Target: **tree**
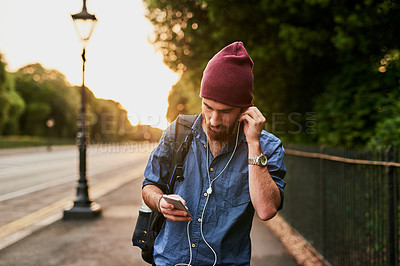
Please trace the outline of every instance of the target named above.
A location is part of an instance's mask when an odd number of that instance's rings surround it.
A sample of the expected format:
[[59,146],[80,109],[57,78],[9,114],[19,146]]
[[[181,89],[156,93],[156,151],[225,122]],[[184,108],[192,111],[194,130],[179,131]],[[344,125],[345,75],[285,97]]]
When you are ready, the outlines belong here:
[[396,29],[400,24],[396,19],[400,14],[400,7],[398,3],[387,1],[364,1],[360,2],[346,2],[340,10],[337,6],[334,10],[335,32],[331,41],[335,45],[338,64],[343,67],[331,78],[315,109],[320,115],[319,121],[320,143],[338,144],[350,146],[362,146],[371,141],[379,130],[378,124],[397,115],[394,111],[396,104],[400,101],[398,88],[399,68],[399,53],[398,48],[400,41],[400,37]]
[[0,134],[14,134],[18,133],[18,120],[20,116],[24,110],[25,104],[23,100],[20,96],[15,90],[15,83],[12,75],[5,70],[6,64],[2,59],[2,55],[0,53]]
[[[15,135],[48,136],[48,129],[45,123],[52,118],[55,122],[52,135],[61,138],[74,138],[78,130],[78,120],[80,112],[81,96],[81,87],[70,85],[64,75],[56,70],[49,70],[38,64],[30,64],[23,67],[14,73],[10,73],[5,70],[5,64],[1,59],[0,53],[0,135]],[[161,130],[141,125],[133,127],[129,120],[127,111],[116,101],[97,98],[89,88],[85,88],[87,129],[94,141],[113,141],[145,140],[156,141],[162,135]]]
[[[255,103],[262,111],[270,116],[274,113],[285,113],[286,117],[292,112],[304,113],[311,110],[312,97],[300,97],[304,95],[319,95],[321,85],[328,75],[329,71],[333,71],[335,65],[329,63],[335,58],[332,54],[333,45],[329,43],[329,36],[326,32],[329,27],[329,16],[324,15],[328,12],[323,1],[305,4],[299,2],[263,1],[241,1],[237,0],[223,1],[179,1],[150,0],[146,1],[149,12],[147,16],[155,26],[153,41],[155,46],[163,52],[166,64],[174,70],[190,71],[190,79],[183,75],[181,79],[172,90],[169,99],[170,108],[168,114],[168,119],[173,120],[178,112],[171,112],[180,106],[186,107],[180,112],[188,112],[187,108],[196,109],[187,105],[187,97],[181,94],[183,87],[190,91],[195,87],[195,94],[199,95],[199,86],[203,69],[211,56],[226,45],[237,40],[242,40],[255,63],[254,69],[255,81]],[[323,75],[314,75],[315,67],[323,68],[328,72]],[[288,131],[293,125],[285,121],[281,125],[284,132]],[[300,119],[299,123],[305,123],[304,119]],[[321,14],[324,19],[320,20]]]
[[10,107],[8,111],[8,115],[7,119],[4,124],[3,129],[1,133],[5,135],[17,135],[20,133],[19,126],[19,119],[25,110],[26,107],[25,102],[21,96],[15,91],[15,83],[11,74],[9,72],[8,75],[8,83],[9,91]]
[[[399,16],[400,4],[394,1],[382,0],[342,1],[324,0],[287,1],[271,0],[251,0],[247,1],[233,0],[222,1],[200,0],[144,0],[148,10],[147,16],[155,27],[152,40],[156,48],[162,51],[165,63],[172,69],[184,73],[170,93],[168,119],[173,120],[179,112],[197,109],[189,105],[188,95],[198,94],[201,73],[210,57],[226,45],[237,40],[242,40],[255,63],[254,69],[255,81],[254,102],[267,117],[269,129],[287,140],[301,142],[310,141],[333,145],[364,145],[372,139],[383,126],[396,124],[394,106],[399,102],[398,91],[398,72],[396,55],[400,41],[397,30],[400,26]],[[308,134],[306,130],[308,126],[307,113],[317,114],[317,133]],[[381,122],[388,116],[387,122]],[[197,92],[191,93],[194,88]]]
[[199,91],[200,81],[197,77],[197,72],[188,70],[183,73],[178,83],[173,86],[170,94],[168,98],[169,103],[167,113],[167,117],[169,121],[173,121],[180,113],[193,114],[197,114],[200,110],[200,106],[201,102],[199,96]]
[[120,141],[129,139],[134,129],[128,119],[128,114],[126,110],[122,107],[120,103],[112,100],[108,100],[95,98],[92,92],[87,92],[87,95],[90,94],[89,99],[89,114],[90,134],[95,141]]
[[6,87],[7,87],[5,64],[2,60],[2,56],[0,53],[0,133],[2,130],[3,126],[8,119],[8,114],[10,107],[11,102],[9,94]]
[[73,137],[77,131],[76,121],[78,109],[79,95],[74,91],[66,80],[64,75],[55,70],[48,70],[39,64],[30,64],[19,69],[15,75],[16,90],[23,98],[26,103],[26,109],[20,120],[21,133],[27,135],[34,135],[43,136],[47,135],[46,121],[51,118],[55,120],[54,132],[56,137]]

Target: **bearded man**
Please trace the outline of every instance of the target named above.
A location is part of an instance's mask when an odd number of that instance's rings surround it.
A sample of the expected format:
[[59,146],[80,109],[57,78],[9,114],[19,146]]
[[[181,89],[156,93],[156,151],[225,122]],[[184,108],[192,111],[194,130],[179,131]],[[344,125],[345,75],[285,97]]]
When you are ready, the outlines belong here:
[[154,261],[156,265],[250,265],[251,247],[250,233],[254,212],[263,221],[270,219],[282,208],[283,200],[284,178],[286,171],[284,163],[284,149],[280,140],[263,129],[266,120],[258,108],[253,105],[253,63],[242,42],[234,42],[221,50],[209,61],[204,71],[201,83],[202,110],[192,126],[193,140],[183,163],[184,181],[175,183],[174,194],[169,196],[182,201],[190,213],[176,208],[163,197],[169,176],[171,156],[174,146],[175,122],[166,129],[158,145],[152,153],[146,166],[142,192],[143,201],[154,211],[160,212],[167,218],[154,244]]

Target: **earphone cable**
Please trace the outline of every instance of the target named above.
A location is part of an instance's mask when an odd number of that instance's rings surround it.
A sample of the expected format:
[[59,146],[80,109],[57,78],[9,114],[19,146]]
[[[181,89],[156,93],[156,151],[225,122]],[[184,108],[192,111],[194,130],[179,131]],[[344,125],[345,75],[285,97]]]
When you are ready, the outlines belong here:
[[[238,124],[238,128],[237,130],[235,146],[231,156],[227,163],[220,173],[212,180],[210,179],[209,168],[209,164],[208,166],[209,160],[209,149],[208,136],[207,139],[207,151],[206,149],[207,155],[207,163],[206,161],[207,167],[207,174],[209,182],[209,188],[213,189],[212,188],[212,184],[225,170],[229,164],[233,157],[235,153],[237,147],[238,141],[239,131],[240,127]],[[208,194],[210,194],[209,192]]]
[[[211,181],[209,173],[209,164],[208,166],[209,160],[209,149],[208,136],[207,139],[207,151],[206,149],[207,155],[207,163],[206,161],[207,169],[207,174],[209,182],[209,188],[212,193],[212,184],[225,170],[231,161],[235,153],[237,146],[240,126],[238,124],[238,127],[236,137],[235,146],[231,156],[227,163],[220,173]],[[203,221],[204,215],[209,198],[211,193],[207,193],[207,198],[203,210],[201,218],[201,225],[200,227],[201,231],[201,235],[203,240],[213,253],[214,255],[214,262],[213,266],[215,266],[217,262],[217,255],[215,251],[211,246],[206,240],[203,233]]]
[[189,263],[186,264],[184,263],[175,264],[175,266],[182,265],[187,266],[191,266],[192,256],[192,250],[190,237],[189,230],[189,226],[191,222],[191,221],[192,220],[188,221],[187,226],[187,235],[188,239],[189,247],[190,256]]
[[[212,180],[210,179],[208,161],[209,163],[209,149],[208,136],[207,139],[207,151],[206,149],[207,155],[207,174],[209,183],[209,187],[212,192],[212,184],[225,170],[231,161],[235,153],[237,146],[238,142],[239,130],[240,128],[238,124],[238,130],[237,130],[235,146],[231,156],[227,163],[220,173]],[[201,217],[201,223],[200,228],[202,239],[213,253],[214,255],[214,262],[213,266],[215,266],[217,262],[217,255],[215,251],[211,246],[206,240],[203,233],[203,221],[204,215],[209,198],[209,197],[211,193],[207,193],[207,197],[204,208],[203,209]],[[190,237],[189,226],[191,221],[188,221],[187,228],[187,234],[189,246],[190,255],[190,259],[188,264],[183,263],[175,264],[175,266],[181,265],[186,266],[191,266],[192,256],[192,249]]]
[[211,246],[206,240],[203,233],[203,219],[205,211],[209,198],[210,195],[208,193],[205,205],[203,209],[203,210],[201,218],[201,225],[200,227],[201,231],[201,235],[203,240],[212,252],[213,252],[214,256],[214,262],[213,266],[215,266],[217,262],[217,255],[213,248]]

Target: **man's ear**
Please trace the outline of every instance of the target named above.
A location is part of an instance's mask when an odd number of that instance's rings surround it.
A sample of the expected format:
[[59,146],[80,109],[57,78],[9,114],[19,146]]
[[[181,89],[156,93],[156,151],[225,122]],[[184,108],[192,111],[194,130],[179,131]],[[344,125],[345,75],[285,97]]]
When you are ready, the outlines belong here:
[[239,121],[241,117],[241,115],[244,111],[246,109],[242,108],[241,108],[239,113],[236,119],[235,127],[237,127],[237,126],[240,122]]

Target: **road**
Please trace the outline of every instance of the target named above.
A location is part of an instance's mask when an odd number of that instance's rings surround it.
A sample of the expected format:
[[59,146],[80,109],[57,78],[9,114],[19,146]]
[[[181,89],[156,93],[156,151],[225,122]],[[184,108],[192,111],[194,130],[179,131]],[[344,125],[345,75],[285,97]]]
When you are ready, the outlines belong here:
[[[58,215],[53,220],[59,219],[60,207],[68,208],[75,196],[78,177],[79,153],[76,146],[59,146],[50,151],[45,148],[35,148],[4,150],[0,150],[0,249],[9,243],[2,243],[5,237],[27,228],[44,219],[56,210],[47,207],[56,204]],[[96,145],[90,146],[87,152],[87,176],[90,188],[90,196],[96,193],[100,196],[125,182],[142,177],[145,164],[154,145],[147,143],[139,143],[116,146],[109,144]],[[29,233],[36,228],[31,228],[25,233]],[[19,238],[12,237],[11,243]],[[30,219],[29,215],[35,217]]]

